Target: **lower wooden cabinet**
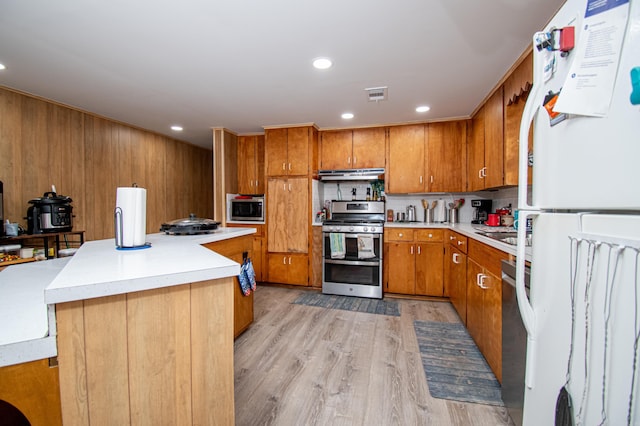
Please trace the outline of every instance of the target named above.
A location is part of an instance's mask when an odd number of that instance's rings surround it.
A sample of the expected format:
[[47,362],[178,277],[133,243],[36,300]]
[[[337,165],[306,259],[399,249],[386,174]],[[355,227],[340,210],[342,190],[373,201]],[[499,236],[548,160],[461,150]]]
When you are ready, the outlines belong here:
[[466,326],[467,320],[467,290],[466,286],[467,280],[467,255],[454,247],[448,245],[445,251],[446,261],[447,265],[445,267],[448,272],[448,289],[450,301],[458,313],[462,321]]
[[[251,235],[247,235],[229,240],[205,244],[206,247],[241,264],[244,259],[244,254],[253,259],[254,269],[256,265],[255,259],[260,258],[260,254],[256,255],[254,249],[256,242],[256,238]],[[246,297],[242,292],[239,283],[238,278],[234,276],[234,338],[237,337],[251,325],[254,319],[254,307],[253,292]],[[256,280],[260,281],[256,273]]]
[[502,299],[501,260],[508,258],[505,253],[473,240],[469,240],[468,246],[466,300],[466,327],[481,351],[498,380],[502,381]]
[[385,291],[392,293],[443,297],[444,292],[444,269],[443,230],[436,229],[390,228],[385,230],[385,259],[384,263],[385,277]]
[[273,283],[278,283],[287,284],[308,286],[309,282],[309,256],[306,254],[292,253],[267,253],[267,281]]

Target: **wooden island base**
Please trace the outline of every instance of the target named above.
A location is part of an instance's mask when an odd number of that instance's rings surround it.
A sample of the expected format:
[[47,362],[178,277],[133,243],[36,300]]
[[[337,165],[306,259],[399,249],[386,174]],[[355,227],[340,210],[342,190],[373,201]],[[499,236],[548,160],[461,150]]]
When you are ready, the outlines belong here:
[[58,335],[58,352],[62,416],[64,425],[115,424],[234,425],[233,353],[234,305],[233,277],[214,280],[59,304],[56,308]]

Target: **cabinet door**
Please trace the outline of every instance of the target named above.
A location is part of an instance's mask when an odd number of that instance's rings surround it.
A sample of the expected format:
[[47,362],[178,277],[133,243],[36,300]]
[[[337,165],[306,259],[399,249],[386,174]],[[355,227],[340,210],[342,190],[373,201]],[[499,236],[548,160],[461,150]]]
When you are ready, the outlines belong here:
[[492,188],[504,185],[504,141],[503,124],[504,120],[503,115],[503,92],[501,86],[488,100],[485,106],[485,145],[484,164],[486,168],[485,184],[485,188]]
[[484,114],[485,108],[483,105],[473,118],[471,123],[472,129],[467,151],[468,157],[467,177],[468,191],[473,191],[480,190],[485,188],[483,173],[484,171],[485,133]]
[[254,180],[255,178],[254,193],[257,194],[264,194],[266,189],[265,180],[265,139],[264,135],[256,135],[255,138],[255,173]]
[[353,129],[353,145],[351,167],[359,169],[364,168],[385,168],[385,145],[386,133],[385,128],[363,128],[363,129]]
[[442,297],[444,289],[444,252],[442,243],[417,243],[416,246],[415,267],[416,275],[415,294],[422,295]]
[[309,286],[309,276],[308,255],[302,254],[289,254],[288,257],[288,271],[287,284]]
[[[288,220],[291,213],[288,209],[288,199],[289,195],[287,179],[270,178],[268,181],[268,188],[267,195],[268,199],[267,214],[267,243],[269,252],[288,252]],[[270,274],[268,279],[272,280]]]
[[428,133],[428,128],[424,125],[412,125],[408,126],[398,126],[389,128],[389,149],[387,178],[387,193],[420,193],[424,192],[425,152],[425,143]]
[[353,160],[352,155],[352,130],[345,130],[343,131],[333,131],[323,132],[321,138],[321,169],[327,170],[344,169],[352,168],[352,164]]
[[466,189],[466,175],[464,171],[466,152],[466,121],[452,121],[446,122],[429,124],[429,132],[427,152],[428,163],[427,168],[427,187],[430,192],[460,192]]
[[466,311],[467,321],[466,326],[470,334],[476,343],[481,352],[484,354],[483,325],[483,290],[478,284],[479,276],[483,275],[483,270],[481,266],[468,257],[467,266],[467,284],[466,288],[467,296],[467,307]]
[[483,337],[485,344],[482,350],[485,357],[489,365],[499,381],[502,382],[502,285],[501,278],[494,275],[485,270],[486,277],[484,282],[485,286],[483,301]]
[[288,157],[287,164],[287,174],[290,176],[307,176],[309,172],[309,127],[299,127],[297,128],[291,128],[287,129],[288,134],[287,139],[287,153]]
[[388,279],[386,291],[393,293],[408,294],[415,294],[415,247],[413,243],[389,243],[388,245]]
[[467,259],[466,255],[454,247],[449,247],[448,253],[449,277],[449,292],[450,300],[464,324],[467,325],[467,273]]
[[288,161],[287,156],[287,129],[270,129],[265,131],[265,166],[267,176],[282,176],[287,174],[287,165]]
[[279,283],[286,284],[288,280],[288,254],[284,253],[267,253],[267,278],[269,282],[274,283]]
[[286,199],[288,207],[285,213],[283,224],[286,228],[287,234],[287,252],[300,253],[308,253],[309,237],[309,199],[308,178],[289,178],[286,183]]
[[256,160],[255,137],[251,136],[239,136],[238,139],[237,151],[238,173],[238,192],[242,194],[252,194],[257,193],[255,188],[256,182]]

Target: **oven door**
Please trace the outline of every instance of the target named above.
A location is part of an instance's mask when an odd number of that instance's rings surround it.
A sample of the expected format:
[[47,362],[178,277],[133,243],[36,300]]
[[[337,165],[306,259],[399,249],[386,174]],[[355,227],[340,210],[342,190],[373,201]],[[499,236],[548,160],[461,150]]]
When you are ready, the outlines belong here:
[[369,286],[381,286],[382,258],[382,234],[373,234],[373,244],[375,257],[364,259],[358,258],[358,243],[357,234],[345,234],[345,257],[342,259],[332,259],[331,254],[329,233],[324,232],[323,235],[323,284],[329,283],[346,284],[353,284]]

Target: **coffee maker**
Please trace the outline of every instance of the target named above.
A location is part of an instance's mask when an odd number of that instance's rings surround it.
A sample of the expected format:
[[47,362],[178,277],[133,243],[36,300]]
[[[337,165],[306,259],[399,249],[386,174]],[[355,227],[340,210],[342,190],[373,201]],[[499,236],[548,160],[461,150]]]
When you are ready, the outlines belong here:
[[484,224],[488,217],[489,213],[491,213],[492,207],[492,200],[481,200],[471,200],[471,205],[474,209],[473,215],[472,224]]

